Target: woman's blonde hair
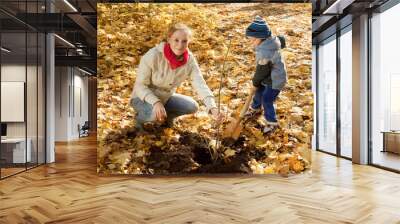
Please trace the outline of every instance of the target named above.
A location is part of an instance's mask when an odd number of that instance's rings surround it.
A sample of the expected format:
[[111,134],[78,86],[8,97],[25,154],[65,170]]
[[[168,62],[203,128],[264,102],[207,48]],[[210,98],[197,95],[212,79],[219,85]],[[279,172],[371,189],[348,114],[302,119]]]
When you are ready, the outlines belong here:
[[192,30],[186,25],[182,23],[174,23],[176,24],[172,24],[169,28],[167,32],[167,36],[166,39],[170,38],[173,34],[175,32],[179,30],[181,30],[187,32],[190,38],[191,38],[193,33],[192,34]]

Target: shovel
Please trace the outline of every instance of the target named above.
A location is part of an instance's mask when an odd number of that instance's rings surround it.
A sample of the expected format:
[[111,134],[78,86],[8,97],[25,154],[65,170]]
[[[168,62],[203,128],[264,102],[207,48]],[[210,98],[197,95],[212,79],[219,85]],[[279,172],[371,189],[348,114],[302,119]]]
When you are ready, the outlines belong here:
[[255,92],[256,88],[253,87],[250,91],[250,93],[246,100],[245,104],[244,105],[241,110],[239,117],[235,119],[236,118],[231,118],[231,122],[227,125],[225,130],[223,134],[223,138],[231,138],[235,140],[237,140],[243,128],[241,121],[243,120],[244,116],[248,109],[251,101]]

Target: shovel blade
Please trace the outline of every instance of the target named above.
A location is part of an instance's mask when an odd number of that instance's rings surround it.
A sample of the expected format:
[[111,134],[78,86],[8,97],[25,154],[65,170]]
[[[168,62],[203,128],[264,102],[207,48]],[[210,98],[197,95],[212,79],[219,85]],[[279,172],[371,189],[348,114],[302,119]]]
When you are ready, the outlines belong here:
[[241,124],[241,120],[236,119],[232,119],[232,121],[227,125],[225,130],[223,134],[223,138],[231,138],[235,140],[237,140],[240,135],[241,132],[243,128]]

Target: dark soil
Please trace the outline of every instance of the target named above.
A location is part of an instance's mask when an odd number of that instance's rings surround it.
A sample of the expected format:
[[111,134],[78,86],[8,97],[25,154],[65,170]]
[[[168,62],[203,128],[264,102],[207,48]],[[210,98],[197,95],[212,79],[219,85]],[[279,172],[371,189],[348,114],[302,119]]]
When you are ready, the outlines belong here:
[[[153,145],[145,155],[141,158],[132,158],[131,162],[143,164],[143,173],[148,174],[178,174],[201,173],[252,173],[248,163],[252,158],[259,160],[266,156],[264,152],[255,149],[254,146],[249,146],[247,137],[242,135],[236,141],[232,139],[224,139],[221,144],[220,150],[217,154],[217,158],[213,160],[211,153],[212,149],[208,146],[211,139],[198,133],[194,133],[186,131],[178,131],[176,130],[180,136],[178,140],[170,143],[161,147]],[[127,137],[131,139],[135,138],[140,135],[147,134],[151,134],[156,136],[157,140],[161,139],[164,127],[161,126],[157,127],[148,127],[144,133],[139,133],[132,129],[122,130],[121,134],[113,134],[108,140],[109,143],[117,141]],[[236,154],[227,158],[224,157],[224,151],[229,148],[236,151]],[[129,167],[134,164],[128,164]]]
[[186,173],[251,173],[251,170],[248,165],[248,161],[251,159],[249,151],[243,145],[244,141],[243,137],[231,145],[238,148],[238,153],[228,159],[223,158],[222,154],[215,160],[213,160],[210,152],[209,143],[210,139],[197,133],[186,132],[182,132],[178,145],[173,145],[167,150],[162,150],[157,147],[152,147],[150,150],[150,155],[146,158],[147,164],[147,168],[151,169],[154,174]]

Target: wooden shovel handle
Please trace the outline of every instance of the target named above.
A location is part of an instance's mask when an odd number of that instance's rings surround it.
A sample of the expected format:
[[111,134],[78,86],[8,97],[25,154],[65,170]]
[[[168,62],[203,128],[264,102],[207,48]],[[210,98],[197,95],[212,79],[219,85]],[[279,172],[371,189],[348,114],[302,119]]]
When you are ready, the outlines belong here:
[[246,100],[245,104],[242,109],[239,116],[239,119],[242,119],[247,111],[252,100],[254,94],[256,90],[256,87],[252,87],[250,91],[249,95]]

